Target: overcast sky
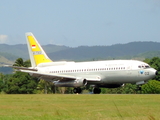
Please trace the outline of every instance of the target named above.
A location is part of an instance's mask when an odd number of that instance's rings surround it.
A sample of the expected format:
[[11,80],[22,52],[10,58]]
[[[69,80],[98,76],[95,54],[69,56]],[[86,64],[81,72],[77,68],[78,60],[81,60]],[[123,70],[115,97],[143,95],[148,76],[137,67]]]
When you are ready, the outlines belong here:
[[122,43],[126,43],[136,41],[151,41],[160,42],[160,0],[0,0],[0,44],[4,43],[11,44],[17,44],[26,43],[25,34],[27,32],[32,32],[42,45],[50,44],[63,45],[74,47],[84,45],[88,46],[99,45],[109,45]]

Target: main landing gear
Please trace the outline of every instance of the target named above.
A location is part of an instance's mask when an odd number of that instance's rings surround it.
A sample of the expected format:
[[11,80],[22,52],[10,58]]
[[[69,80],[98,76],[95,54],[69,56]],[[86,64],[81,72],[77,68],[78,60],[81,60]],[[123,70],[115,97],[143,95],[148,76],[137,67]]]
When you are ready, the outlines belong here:
[[78,93],[79,95],[82,91],[82,89],[78,87],[79,88],[74,88],[73,91],[76,95]]
[[[96,87],[94,88],[93,89],[93,94],[100,94],[101,93],[101,89]],[[79,86],[78,88],[74,88],[73,91],[76,95],[78,93],[79,95],[82,91],[82,90]]]
[[101,89],[99,88],[95,88],[97,87],[93,88],[93,93],[96,94],[100,94],[101,93]]
[[137,90],[140,90],[141,92],[142,89],[140,85],[139,87],[138,85]]

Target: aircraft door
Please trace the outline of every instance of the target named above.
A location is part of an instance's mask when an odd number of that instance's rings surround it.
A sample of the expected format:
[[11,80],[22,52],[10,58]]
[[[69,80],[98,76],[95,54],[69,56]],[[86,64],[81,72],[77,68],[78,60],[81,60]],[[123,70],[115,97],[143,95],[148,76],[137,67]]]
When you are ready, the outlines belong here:
[[129,65],[127,67],[127,75],[131,75],[132,73],[132,67],[133,66]]

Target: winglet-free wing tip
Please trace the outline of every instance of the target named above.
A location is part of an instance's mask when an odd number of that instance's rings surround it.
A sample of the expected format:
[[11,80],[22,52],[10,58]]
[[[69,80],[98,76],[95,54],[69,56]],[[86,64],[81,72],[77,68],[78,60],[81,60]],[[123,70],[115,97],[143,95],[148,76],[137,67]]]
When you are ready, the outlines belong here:
[[12,65],[4,65],[1,67],[10,67]]

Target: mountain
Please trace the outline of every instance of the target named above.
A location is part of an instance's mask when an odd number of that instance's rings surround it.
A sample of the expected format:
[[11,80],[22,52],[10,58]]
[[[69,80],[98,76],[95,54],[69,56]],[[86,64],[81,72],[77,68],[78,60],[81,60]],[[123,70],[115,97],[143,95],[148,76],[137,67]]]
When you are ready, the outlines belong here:
[[[48,54],[51,59],[56,60],[85,60],[102,59],[110,59],[117,58],[125,56],[130,56],[130,59],[138,54],[148,52],[156,51],[160,51],[160,43],[156,42],[130,42],[132,43],[123,44],[119,44],[108,46],[82,46],[74,48],[70,48],[68,49],[55,52],[53,52]],[[148,57],[150,56],[146,56],[144,57]]]
[[[130,42],[132,43],[123,44],[119,44],[108,46],[81,46],[73,48],[65,46],[52,45],[52,44],[42,46],[48,55],[53,61],[64,60],[84,61],[95,60],[114,59],[133,59],[144,60],[145,58],[160,57],[160,43],[158,42]],[[0,44],[0,66],[2,66],[5,64],[13,64],[17,58],[22,58],[25,60],[29,59],[28,51],[27,46],[26,44],[10,45],[4,44]],[[12,73],[12,69],[10,68],[8,68],[0,67],[0,72],[4,73],[5,74]]]
[[[117,44],[109,46],[81,46],[73,48],[65,46],[52,45],[52,44],[42,46],[50,58],[57,61],[58,60],[71,60],[80,61],[91,60],[108,59],[126,58],[131,59],[135,57],[147,58],[151,56],[155,56],[159,55],[160,47],[160,43],[156,42],[130,42],[132,43],[122,44]],[[21,57],[26,60],[29,59],[28,50],[27,51],[27,46],[26,44],[10,45],[4,44],[0,44],[0,63],[9,63],[14,62],[17,58]]]
[[18,57],[28,58],[27,45],[23,44],[14,45],[0,44],[0,52],[1,54],[0,55],[3,56],[7,57],[11,56],[13,57],[9,58],[8,59],[13,61]]
[[[16,56],[16,58],[19,57],[23,57],[21,58],[27,59],[29,58],[28,49],[26,44],[9,45],[6,44],[0,44],[0,55],[3,54],[2,57],[3,55],[10,56]],[[65,46],[60,46],[54,45],[48,44],[50,45],[46,45],[42,46],[47,53],[54,52],[67,49],[69,48]],[[5,54],[9,54],[11,55],[7,55]],[[11,58],[14,59],[14,57]],[[9,60],[11,60],[10,58]]]

